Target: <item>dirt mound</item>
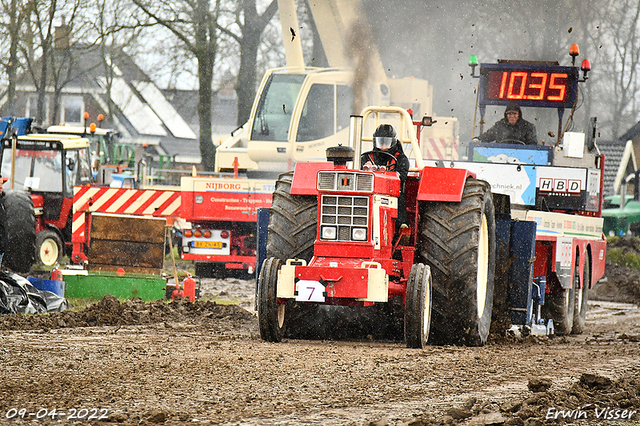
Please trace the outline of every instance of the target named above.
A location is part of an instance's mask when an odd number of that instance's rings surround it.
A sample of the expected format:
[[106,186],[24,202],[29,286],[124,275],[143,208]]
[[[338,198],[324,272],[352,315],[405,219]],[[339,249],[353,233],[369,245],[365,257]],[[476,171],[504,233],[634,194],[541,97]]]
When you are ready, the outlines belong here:
[[607,246],[608,253],[605,271],[605,279],[598,284],[590,296],[590,299],[616,302],[640,304],[640,269],[635,269],[640,266],[640,239],[636,237],[622,237],[620,238],[613,238],[608,241]]
[[592,295],[590,295],[590,299],[616,302],[640,304],[640,270],[634,269],[608,261],[606,263],[605,275],[606,279],[597,285]]
[[69,311],[39,315],[27,315],[15,314],[0,317],[0,330],[9,330],[48,329],[78,327],[140,325],[158,323],[202,323],[218,321],[222,319],[234,321],[253,320],[253,315],[237,305],[220,305],[210,301],[203,302],[199,301],[192,303],[187,299],[175,300],[167,304],[163,299],[148,303],[136,298],[121,302],[113,296],[107,295],[96,303],[92,304],[77,312]]
[[590,373],[583,373],[579,379],[568,388],[553,390],[551,378],[535,378],[529,380],[529,388],[533,395],[523,400],[510,400],[501,404],[472,397],[466,400],[462,405],[446,409],[444,418],[436,418],[429,416],[414,420],[410,425],[465,424],[496,424],[513,425],[574,424],[578,420],[583,424],[602,424],[609,420],[627,421],[640,419],[638,408],[640,404],[640,371],[635,370],[629,372],[614,382],[610,378]]

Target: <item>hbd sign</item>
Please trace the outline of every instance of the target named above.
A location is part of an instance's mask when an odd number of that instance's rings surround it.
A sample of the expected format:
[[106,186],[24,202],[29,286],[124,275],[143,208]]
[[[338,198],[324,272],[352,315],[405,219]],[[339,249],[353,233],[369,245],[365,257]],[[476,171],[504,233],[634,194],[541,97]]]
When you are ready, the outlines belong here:
[[597,211],[597,203],[592,203],[592,198],[597,199],[597,190],[593,191],[596,194],[591,195],[591,189],[599,186],[599,172],[584,168],[556,167],[542,166],[538,166],[536,180],[536,204],[539,208],[544,209],[579,210]]
[[540,178],[539,185],[538,189],[540,193],[570,193],[579,194],[581,190],[581,180],[577,179],[564,179],[544,178]]

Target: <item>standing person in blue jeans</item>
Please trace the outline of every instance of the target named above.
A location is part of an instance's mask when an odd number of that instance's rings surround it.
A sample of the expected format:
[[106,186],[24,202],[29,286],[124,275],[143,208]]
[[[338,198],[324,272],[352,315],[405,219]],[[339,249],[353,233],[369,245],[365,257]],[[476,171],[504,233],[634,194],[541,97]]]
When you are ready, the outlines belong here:
[[4,202],[5,194],[3,190],[3,184],[9,179],[0,175],[0,265],[1,267],[2,260],[8,244],[7,223],[6,211],[5,209]]

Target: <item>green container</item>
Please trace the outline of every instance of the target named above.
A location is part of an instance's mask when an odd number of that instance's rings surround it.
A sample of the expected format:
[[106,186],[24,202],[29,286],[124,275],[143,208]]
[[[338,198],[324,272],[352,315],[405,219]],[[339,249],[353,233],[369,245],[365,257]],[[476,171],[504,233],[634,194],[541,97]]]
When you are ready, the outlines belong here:
[[151,301],[165,298],[165,292],[164,288],[166,284],[165,278],[153,275],[129,274],[122,275],[112,272],[89,272],[87,275],[86,271],[63,271],[65,286],[65,297],[70,298],[99,299],[108,294],[121,299],[127,299],[137,297],[146,301]]

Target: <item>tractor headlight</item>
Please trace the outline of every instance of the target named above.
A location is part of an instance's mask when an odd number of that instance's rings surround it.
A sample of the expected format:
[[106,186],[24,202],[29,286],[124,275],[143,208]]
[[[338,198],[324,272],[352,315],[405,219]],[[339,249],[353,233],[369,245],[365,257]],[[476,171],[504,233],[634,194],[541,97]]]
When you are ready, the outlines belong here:
[[352,231],[352,240],[357,241],[366,241],[367,239],[367,229],[365,228],[353,228]]
[[335,240],[337,235],[337,231],[336,227],[327,226],[323,226],[325,227],[322,227],[322,239],[333,240]]

